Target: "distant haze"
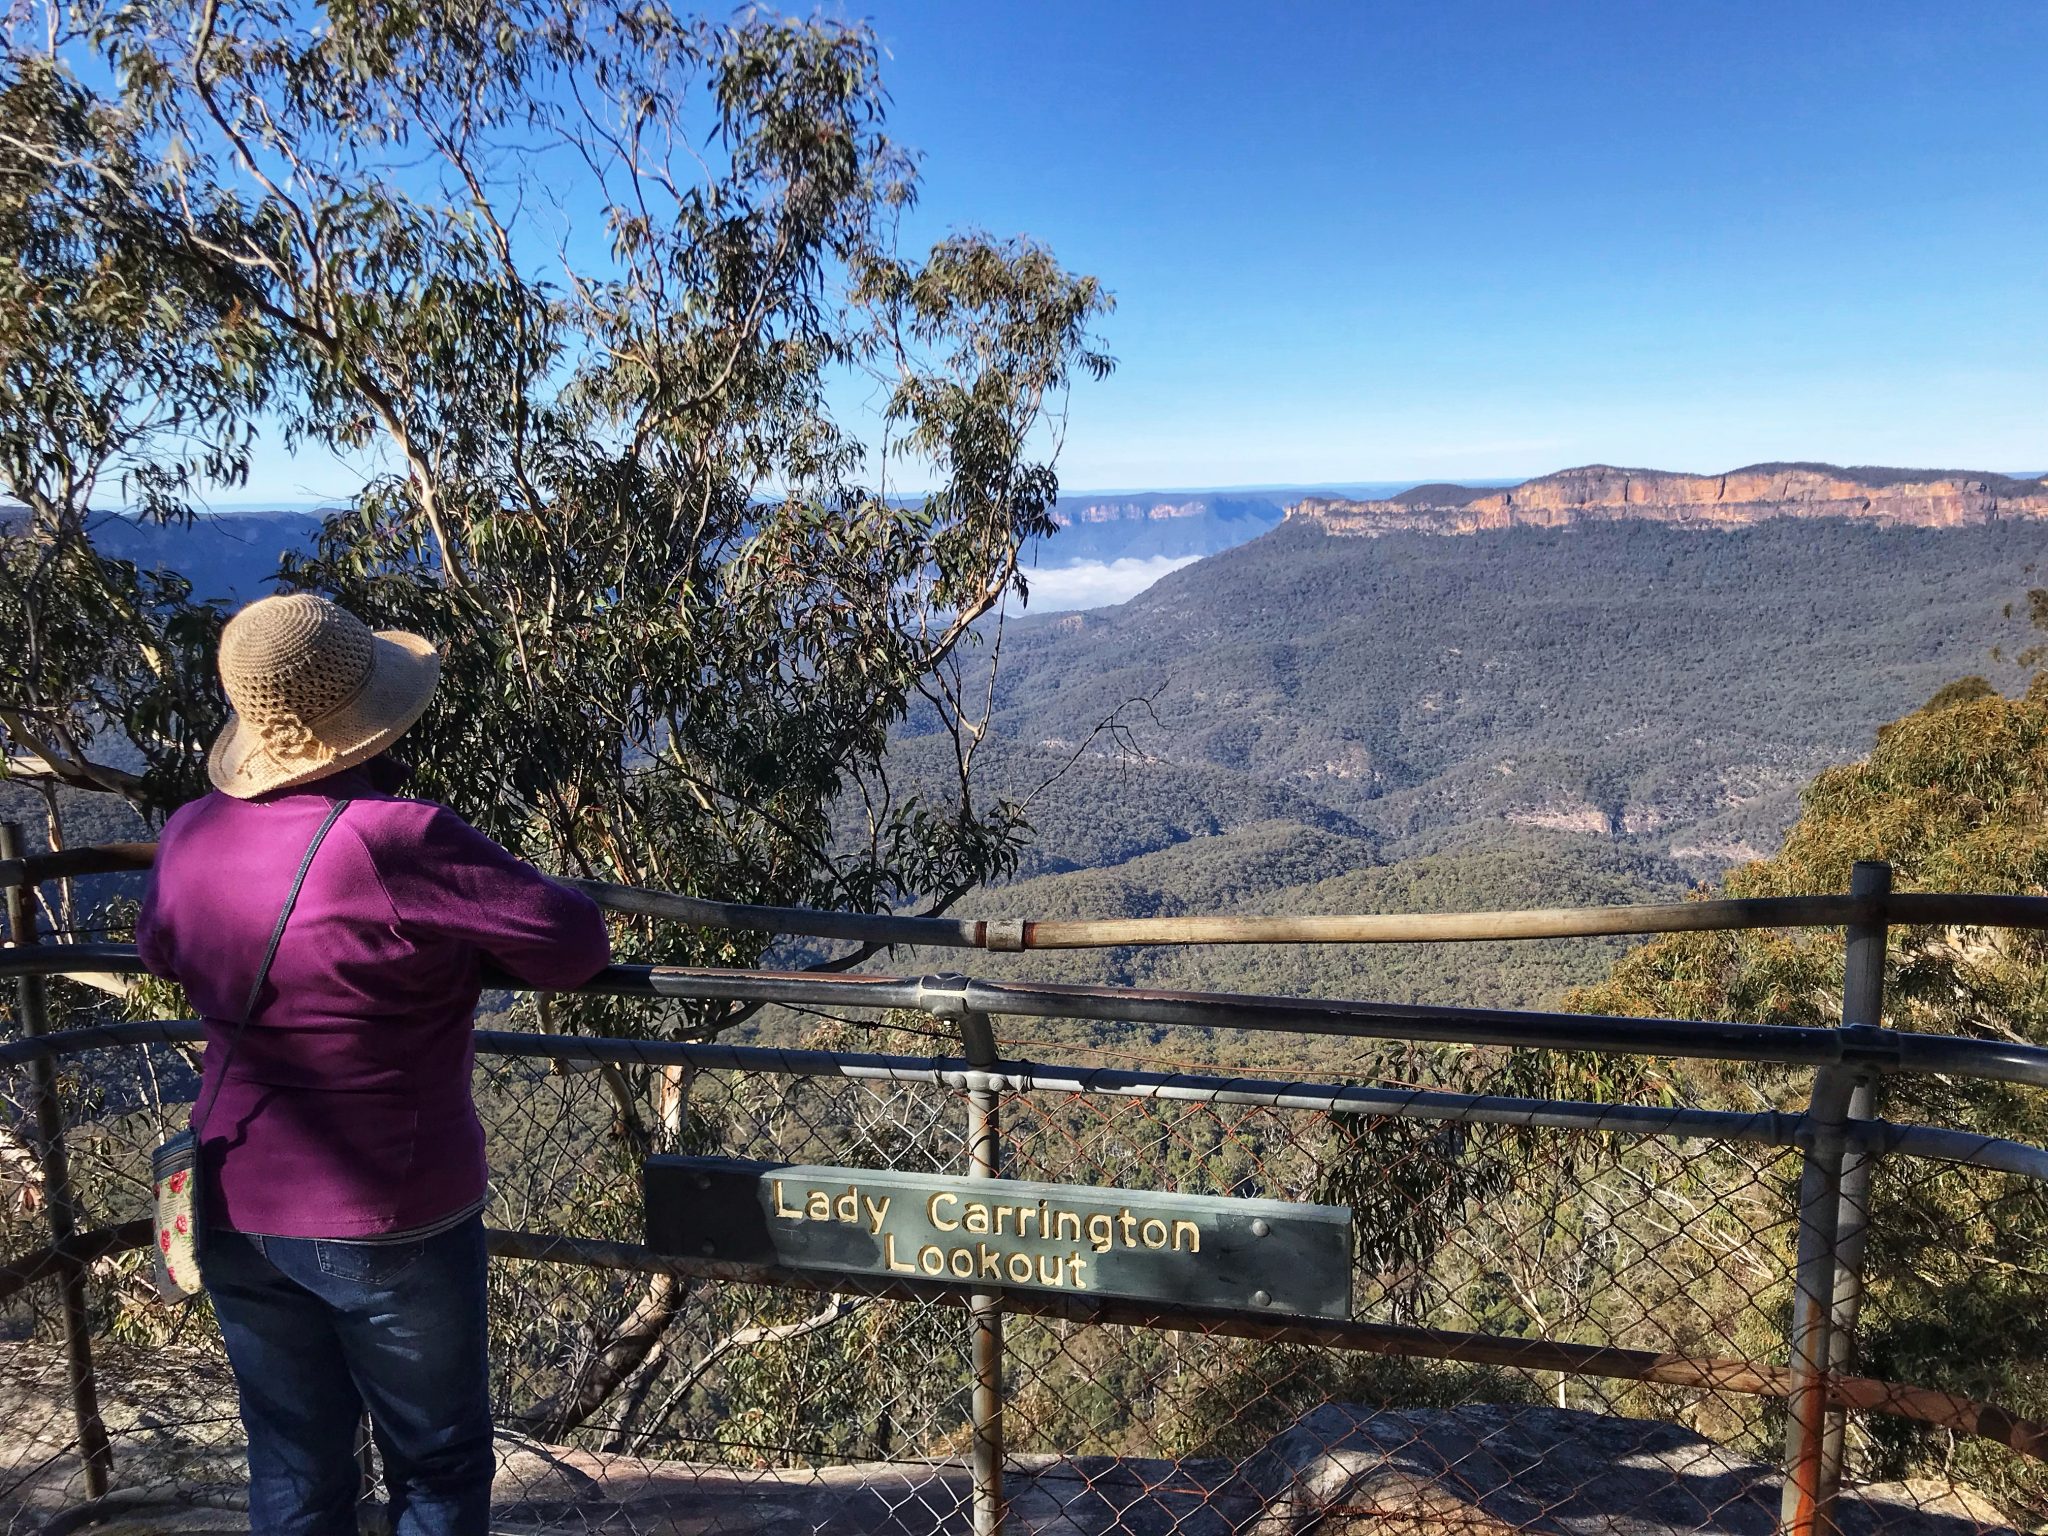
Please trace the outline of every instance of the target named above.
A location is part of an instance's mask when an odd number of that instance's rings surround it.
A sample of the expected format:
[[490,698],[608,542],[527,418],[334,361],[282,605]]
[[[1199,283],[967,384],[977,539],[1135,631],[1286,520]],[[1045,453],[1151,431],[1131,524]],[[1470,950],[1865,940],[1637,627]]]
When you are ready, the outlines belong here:
[[1030,614],[1080,611],[1121,604],[1143,592],[1159,580],[1203,557],[1196,555],[1171,556],[1159,555],[1148,558],[1123,557],[1112,561],[1086,561],[1028,571]]
[[[1053,614],[1118,606],[1199,559],[1239,547],[1296,518],[1336,534],[1463,533],[1520,526],[1567,527],[1583,522],[1662,522],[1695,527],[1734,527],[1787,518],[1815,518],[1940,528],[2019,520],[2048,526],[2048,490],[2039,479],[1976,471],[1779,463],[1702,475],[1590,465],[1514,482],[1480,478],[1424,484],[1390,481],[1274,489],[1070,493],[1060,497],[1052,513],[1059,529],[1024,553],[1029,614]],[[304,550],[317,527],[318,510],[215,511],[187,529],[139,525],[111,515],[94,530],[103,551],[145,565],[168,565],[189,577],[198,596],[244,601],[266,591],[284,553]],[[20,509],[0,506],[1,519]]]

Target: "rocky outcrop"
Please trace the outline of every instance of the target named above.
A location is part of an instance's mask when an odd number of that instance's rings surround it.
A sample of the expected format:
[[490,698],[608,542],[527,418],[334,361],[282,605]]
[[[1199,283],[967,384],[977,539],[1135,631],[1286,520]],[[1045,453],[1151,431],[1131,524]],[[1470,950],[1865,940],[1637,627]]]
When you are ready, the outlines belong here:
[[1059,525],[1168,520],[1208,515],[1212,511],[1209,501],[1200,498],[1177,502],[1144,498],[1133,500],[1109,500],[1082,502],[1061,501],[1052,513],[1053,521]]
[[[1254,1536],[1439,1536],[1450,1530],[1469,1536],[1582,1536],[1683,1536],[1687,1533],[1771,1536],[1777,1527],[1782,1483],[1778,1470],[1729,1452],[1676,1424],[1541,1407],[1480,1405],[1441,1410],[1383,1410],[1333,1403],[1308,1414],[1244,1472],[1266,1492],[1268,1503]],[[1924,1482],[1853,1488],[1838,1501],[1836,1521],[1844,1536],[1978,1536],[2010,1530],[1987,1503],[1968,1490]]]
[[1283,511],[1278,499],[1207,494],[1141,493],[1061,498],[1049,511],[1058,531],[1032,548],[1034,564],[1056,566],[1085,561],[1200,556],[1236,546],[1278,525]]
[[1331,534],[1368,536],[1401,531],[1461,534],[1516,527],[1565,527],[1589,521],[1642,520],[1710,528],[1740,526],[1776,518],[1843,518],[1889,526],[1958,527],[2006,519],[2048,519],[2048,482],[1966,472],[1842,469],[1827,465],[1771,464],[1709,476],[1595,465],[1561,471],[1506,489],[1480,493],[1458,486],[1427,486],[1381,502],[1309,497],[1288,507],[1287,520],[1311,524]]

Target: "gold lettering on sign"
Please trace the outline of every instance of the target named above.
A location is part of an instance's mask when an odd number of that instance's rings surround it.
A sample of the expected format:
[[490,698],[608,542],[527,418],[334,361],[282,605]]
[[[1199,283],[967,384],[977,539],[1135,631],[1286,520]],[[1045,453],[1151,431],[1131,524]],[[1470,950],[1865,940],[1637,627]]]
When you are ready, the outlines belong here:
[[[925,1225],[938,1234],[965,1233],[981,1240],[970,1243],[924,1242],[914,1228],[908,1233],[888,1229],[894,1196],[872,1193],[857,1182],[821,1187],[774,1177],[766,1180],[769,1213],[785,1222],[851,1225],[878,1239],[883,1272],[995,1285],[1019,1285],[1088,1290],[1090,1256],[1130,1250],[1178,1254],[1200,1254],[1203,1231],[1196,1219],[1145,1217],[1125,1205],[1112,1211],[1077,1211],[1044,1197],[1016,1203],[979,1198],[956,1190],[937,1190],[924,1198],[921,1209]],[[1001,1239],[1070,1245],[1066,1253],[1021,1252]]]
[[773,1215],[786,1220],[833,1221],[847,1225],[864,1226],[871,1235],[881,1235],[893,1197],[886,1195],[877,1198],[867,1194],[856,1185],[849,1185],[836,1194],[815,1188],[805,1191],[796,1205],[790,1204],[781,1178],[770,1179]]

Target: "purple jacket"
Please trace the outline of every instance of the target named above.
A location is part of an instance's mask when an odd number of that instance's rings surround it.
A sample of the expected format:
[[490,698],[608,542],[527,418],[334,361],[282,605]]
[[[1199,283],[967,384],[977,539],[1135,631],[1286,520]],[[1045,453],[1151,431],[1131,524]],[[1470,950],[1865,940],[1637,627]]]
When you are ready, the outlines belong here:
[[223,1054],[301,857],[335,798],[352,799],[314,860],[251,1021],[213,1098],[200,1135],[210,1222],[249,1233],[316,1238],[369,1238],[426,1226],[482,1199],[486,1178],[482,1131],[471,1099],[472,1025],[486,959],[536,987],[565,991],[593,977],[610,959],[602,913],[581,893],[549,880],[442,807],[387,794],[398,776],[379,763],[245,802],[216,793],[180,808],[165,827],[136,936],[147,969],[180,982],[207,1027],[202,1103],[213,1093]]

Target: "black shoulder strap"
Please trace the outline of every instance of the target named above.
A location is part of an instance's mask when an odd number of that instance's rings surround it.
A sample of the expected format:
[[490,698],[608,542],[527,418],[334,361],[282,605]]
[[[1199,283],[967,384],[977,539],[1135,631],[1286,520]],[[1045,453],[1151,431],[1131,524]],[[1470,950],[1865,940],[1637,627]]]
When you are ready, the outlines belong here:
[[195,1131],[201,1128],[244,1032],[256,1012],[258,1002],[291,915],[318,850],[330,830],[352,801],[343,799],[334,802],[303,855],[269,939],[268,944],[213,1083],[213,1092],[202,1106],[196,1104],[190,1121]]

